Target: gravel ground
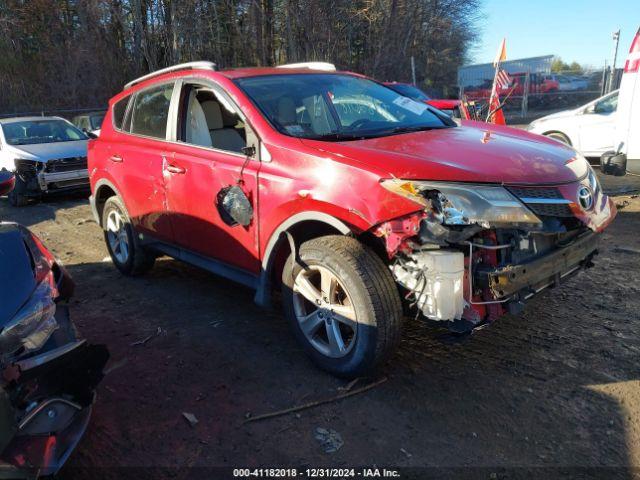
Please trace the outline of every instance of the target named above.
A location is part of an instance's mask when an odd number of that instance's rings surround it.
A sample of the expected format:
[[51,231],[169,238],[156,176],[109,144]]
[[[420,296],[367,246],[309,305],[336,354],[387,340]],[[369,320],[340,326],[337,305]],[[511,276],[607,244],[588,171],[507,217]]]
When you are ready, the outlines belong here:
[[[399,352],[380,374],[389,380],[364,393],[302,412],[247,424],[244,418],[340,394],[346,383],[315,369],[297,346],[280,313],[263,311],[252,303],[252,291],[165,257],[143,278],[125,278],[110,264],[99,227],[93,222],[86,198],[63,198],[20,209],[12,208],[0,198],[0,218],[27,224],[65,264],[78,285],[71,306],[72,318],[91,343],[106,343],[111,350],[110,372],[101,384],[89,430],[59,477],[65,479],[124,478],[220,478],[221,473],[208,475],[198,467],[360,466],[435,467],[427,473],[433,476],[492,478],[577,476],[577,468],[602,468],[578,472],[598,478],[633,478],[640,475],[640,222],[640,198],[629,193],[640,189],[640,177],[603,179],[621,207],[618,217],[603,236],[602,247],[594,268],[531,300],[522,315],[506,317],[457,344],[422,322],[408,319]],[[192,413],[198,421],[192,427],[182,412]]]

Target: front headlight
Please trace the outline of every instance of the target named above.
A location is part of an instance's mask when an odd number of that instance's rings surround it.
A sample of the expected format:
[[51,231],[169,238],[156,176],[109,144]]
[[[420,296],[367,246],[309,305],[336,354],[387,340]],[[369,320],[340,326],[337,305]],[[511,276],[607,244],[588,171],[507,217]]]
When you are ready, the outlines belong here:
[[597,193],[600,188],[599,180],[598,179],[597,175],[592,167],[589,164],[588,171],[588,179],[589,185],[591,189],[594,194]]
[[384,188],[427,207],[431,207],[439,217],[441,222],[446,225],[464,225],[477,224],[485,228],[497,226],[512,226],[516,225],[537,226],[541,225],[540,219],[531,212],[515,197],[503,187],[491,185],[399,180],[393,179],[381,182]]
[[43,346],[58,326],[54,316],[57,307],[54,301],[55,291],[55,284],[52,271],[48,273],[36,288],[29,300],[0,332],[0,351],[2,355],[9,355],[23,348],[25,352],[37,350]]

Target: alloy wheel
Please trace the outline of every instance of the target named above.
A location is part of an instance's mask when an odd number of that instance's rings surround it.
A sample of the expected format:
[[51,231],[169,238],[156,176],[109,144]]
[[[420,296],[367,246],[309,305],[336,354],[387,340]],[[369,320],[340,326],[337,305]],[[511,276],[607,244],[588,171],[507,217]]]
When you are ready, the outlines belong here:
[[347,290],[343,284],[333,272],[326,268],[318,265],[311,265],[299,272],[294,281],[293,290],[294,311],[300,328],[311,345],[323,355],[333,358],[343,357],[349,353],[355,344],[357,332],[357,319],[355,307]]
[[120,212],[116,210],[112,210],[108,213],[107,220],[107,236],[110,248],[118,262],[122,264],[128,262],[130,249],[129,240],[126,229],[126,225]]

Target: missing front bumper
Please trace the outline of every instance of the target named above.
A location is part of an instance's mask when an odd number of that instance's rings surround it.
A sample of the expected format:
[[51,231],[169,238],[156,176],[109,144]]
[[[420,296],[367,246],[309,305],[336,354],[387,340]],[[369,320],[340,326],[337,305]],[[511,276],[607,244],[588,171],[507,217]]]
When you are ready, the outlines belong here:
[[496,300],[505,300],[511,298],[515,300],[528,298],[547,287],[558,285],[565,278],[581,269],[591,265],[591,260],[598,252],[598,234],[588,232],[575,239],[571,244],[560,248],[540,258],[518,264],[510,265],[491,269],[479,268],[474,272],[474,284],[479,287],[488,288]]

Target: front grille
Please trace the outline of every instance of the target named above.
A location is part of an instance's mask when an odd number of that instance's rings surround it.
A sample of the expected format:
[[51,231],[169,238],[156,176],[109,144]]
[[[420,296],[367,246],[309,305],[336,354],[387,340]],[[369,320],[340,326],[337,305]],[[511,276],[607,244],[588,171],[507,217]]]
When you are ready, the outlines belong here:
[[[562,217],[573,217],[574,215],[569,206],[564,198],[558,188],[554,187],[509,187],[509,190],[527,206],[532,211],[539,216]],[[553,200],[558,200],[558,203],[554,203]]]
[[544,204],[526,203],[527,207],[535,213],[536,215],[541,216],[566,217],[573,217],[574,215],[570,208],[568,204]]
[[46,165],[46,172],[51,173],[64,172],[87,169],[87,157],[74,157],[70,158],[52,160],[48,161]]
[[563,199],[563,198],[559,190],[555,187],[509,187],[509,189],[516,197],[521,198],[549,199]]

